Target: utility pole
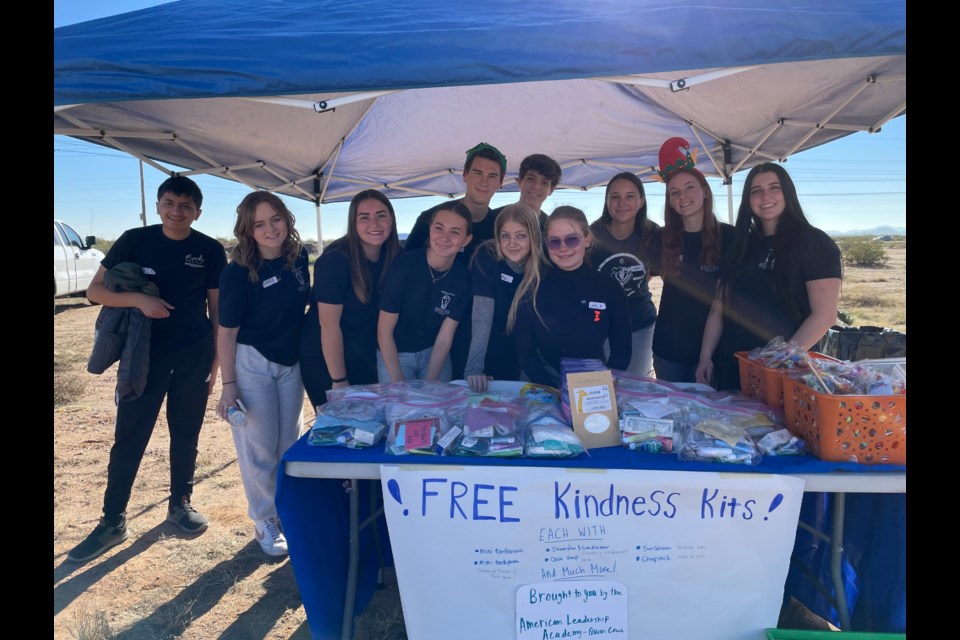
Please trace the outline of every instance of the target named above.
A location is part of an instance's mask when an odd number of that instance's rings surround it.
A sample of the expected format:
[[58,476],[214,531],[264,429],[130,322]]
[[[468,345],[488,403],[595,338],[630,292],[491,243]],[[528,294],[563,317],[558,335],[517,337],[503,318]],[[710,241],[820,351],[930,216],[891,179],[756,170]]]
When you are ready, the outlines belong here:
[[145,201],[144,178],[143,167],[143,161],[139,159],[140,186],[141,194],[141,213],[140,215],[143,227],[146,227],[147,225]]

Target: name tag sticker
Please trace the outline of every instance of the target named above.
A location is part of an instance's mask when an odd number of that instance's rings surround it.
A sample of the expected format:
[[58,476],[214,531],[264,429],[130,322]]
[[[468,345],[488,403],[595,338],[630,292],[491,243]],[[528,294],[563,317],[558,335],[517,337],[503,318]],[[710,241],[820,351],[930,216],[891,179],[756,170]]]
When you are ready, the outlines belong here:
[[144,274],[151,275],[156,275],[156,274],[155,270],[149,267],[142,267],[142,271]]
[[607,308],[606,307],[605,303],[599,302],[595,302],[591,301],[587,303],[590,309],[595,309],[604,310]]
[[262,287],[265,288],[269,287],[279,282],[278,278],[275,276],[273,276],[268,279],[264,280],[262,283]]
[[501,280],[507,283],[511,283],[514,281],[514,277],[510,275],[501,273]]

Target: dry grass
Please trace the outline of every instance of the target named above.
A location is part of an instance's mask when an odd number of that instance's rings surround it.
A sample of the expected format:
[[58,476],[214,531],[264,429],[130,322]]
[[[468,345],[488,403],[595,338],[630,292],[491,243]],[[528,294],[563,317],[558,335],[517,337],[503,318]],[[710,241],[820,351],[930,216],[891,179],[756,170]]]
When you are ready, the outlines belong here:
[[851,324],[859,326],[881,326],[906,333],[906,241],[896,241],[884,243],[888,260],[887,265],[872,267],[862,267],[846,265],[840,299],[839,308],[851,316]]

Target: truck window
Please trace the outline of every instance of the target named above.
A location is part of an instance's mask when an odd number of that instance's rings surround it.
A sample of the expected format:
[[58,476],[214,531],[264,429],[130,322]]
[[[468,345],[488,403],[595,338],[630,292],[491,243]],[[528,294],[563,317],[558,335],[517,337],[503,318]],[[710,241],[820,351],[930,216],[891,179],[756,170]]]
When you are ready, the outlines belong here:
[[79,235],[68,225],[62,222],[61,226],[66,236],[66,239],[69,244],[75,246],[79,248],[83,248],[84,244]]

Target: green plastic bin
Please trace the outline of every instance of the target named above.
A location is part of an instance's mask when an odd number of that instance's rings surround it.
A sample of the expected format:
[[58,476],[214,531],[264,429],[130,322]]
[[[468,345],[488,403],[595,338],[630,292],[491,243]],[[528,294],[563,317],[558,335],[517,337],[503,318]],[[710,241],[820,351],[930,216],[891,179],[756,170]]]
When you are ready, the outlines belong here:
[[845,631],[813,630],[778,629],[767,629],[767,640],[906,640],[906,634]]

